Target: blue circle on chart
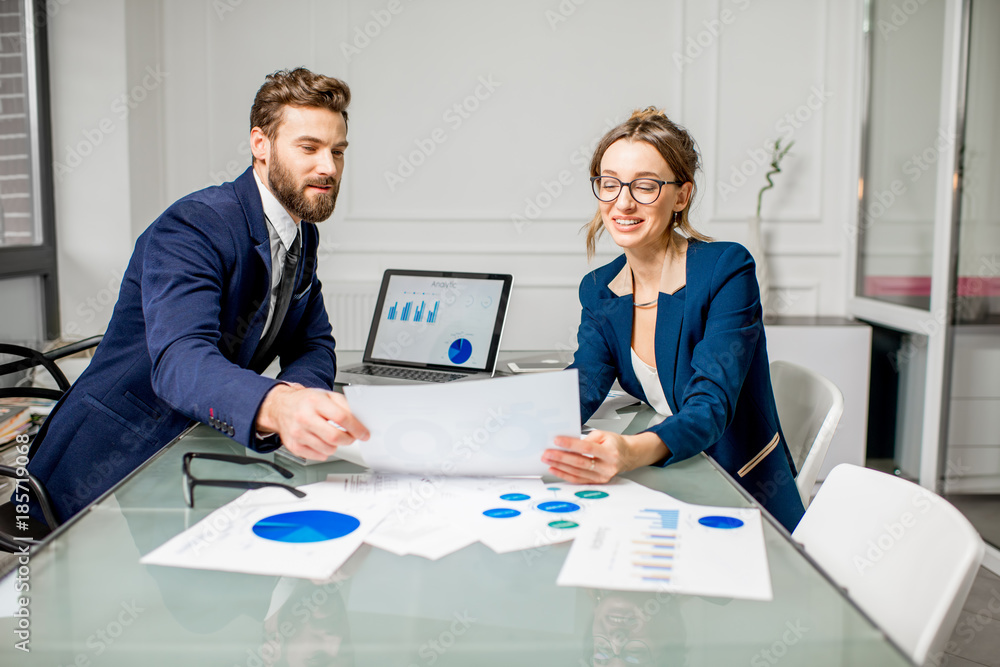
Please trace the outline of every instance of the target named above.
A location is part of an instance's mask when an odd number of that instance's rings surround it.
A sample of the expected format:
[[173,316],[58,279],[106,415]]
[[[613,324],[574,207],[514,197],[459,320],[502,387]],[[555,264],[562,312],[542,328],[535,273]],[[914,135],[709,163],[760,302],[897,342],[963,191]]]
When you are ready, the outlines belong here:
[[553,513],[568,513],[580,510],[580,506],[574,503],[562,501],[544,501],[546,502],[539,503],[537,507],[540,510]]
[[530,496],[522,493],[509,493],[500,496],[501,500],[508,501],[521,501],[530,499]]
[[306,543],[326,541],[342,537],[354,532],[360,525],[360,521],[353,516],[330,511],[318,510],[307,510],[273,515],[257,522],[252,529],[257,536],[273,541],[291,543]]
[[449,359],[456,365],[464,363],[471,357],[472,351],[472,346],[471,342],[463,338],[459,338],[452,342],[448,351]]
[[707,527],[721,529],[731,529],[738,528],[744,525],[743,521],[734,517],[712,515],[700,518],[697,522]]
[[495,508],[484,511],[483,514],[488,517],[495,518],[510,518],[518,516],[522,513],[517,510],[506,508]]

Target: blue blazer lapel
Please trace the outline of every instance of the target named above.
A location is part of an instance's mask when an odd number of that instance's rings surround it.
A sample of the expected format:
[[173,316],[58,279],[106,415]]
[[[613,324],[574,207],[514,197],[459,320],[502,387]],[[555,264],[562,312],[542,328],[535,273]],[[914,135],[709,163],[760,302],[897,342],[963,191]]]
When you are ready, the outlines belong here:
[[261,339],[269,305],[269,288],[272,283],[272,273],[270,241],[259,191],[251,166],[232,183],[243,211],[251,241],[264,269],[266,276],[265,285],[269,286],[260,299],[260,305],[250,318],[246,336],[241,347],[238,362],[245,368],[252,358]]
[[675,395],[677,361],[680,345],[681,330],[683,322],[685,301],[660,292],[658,301],[655,337],[655,352],[657,372],[666,399],[673,413],[677,415],[679,408]]

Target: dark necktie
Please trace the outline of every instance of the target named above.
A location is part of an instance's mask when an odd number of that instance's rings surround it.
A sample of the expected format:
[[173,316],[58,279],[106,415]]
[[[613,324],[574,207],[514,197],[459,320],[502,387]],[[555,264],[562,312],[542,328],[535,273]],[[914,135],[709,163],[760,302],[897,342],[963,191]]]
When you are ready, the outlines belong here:
[[264,370],[273,358],[270,351],[282,324],[295,289],[295,278],[300,258],[301,244],[301,234],[297,234],[292,246],[286,254],[281,281],[278,286],[275,308],[269,327],[259,344],[249,366],[253,370],[260,372]]

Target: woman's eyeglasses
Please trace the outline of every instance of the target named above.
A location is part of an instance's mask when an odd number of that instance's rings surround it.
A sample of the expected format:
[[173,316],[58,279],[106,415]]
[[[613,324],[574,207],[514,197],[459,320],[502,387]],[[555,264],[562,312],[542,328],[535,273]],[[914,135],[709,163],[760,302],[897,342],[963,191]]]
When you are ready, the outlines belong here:
[[639,178],[629,182],[624,182],[613,176],[596,176],[591,178],[593,192],[598,199],[603,202],[611,202],[617,200],[623,187],[627,187],[632,198],[639,204],[653,204],[659,196],[663,185],[682,185],[685,181],[666,181],[650,178]]

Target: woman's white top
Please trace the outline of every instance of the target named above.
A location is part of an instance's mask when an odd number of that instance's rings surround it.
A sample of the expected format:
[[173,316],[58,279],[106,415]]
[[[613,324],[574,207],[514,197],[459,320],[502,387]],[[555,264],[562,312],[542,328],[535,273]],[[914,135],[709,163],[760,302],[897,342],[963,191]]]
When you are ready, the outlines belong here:
[[657,415],[650,421],[649,426],[657,424],[673,414],[664,394],[658,375],[656,367],[650,366],[640,359],[635,350],[631,349],[632,364],[635,373],[641,385],[650,406],[656,411]]

